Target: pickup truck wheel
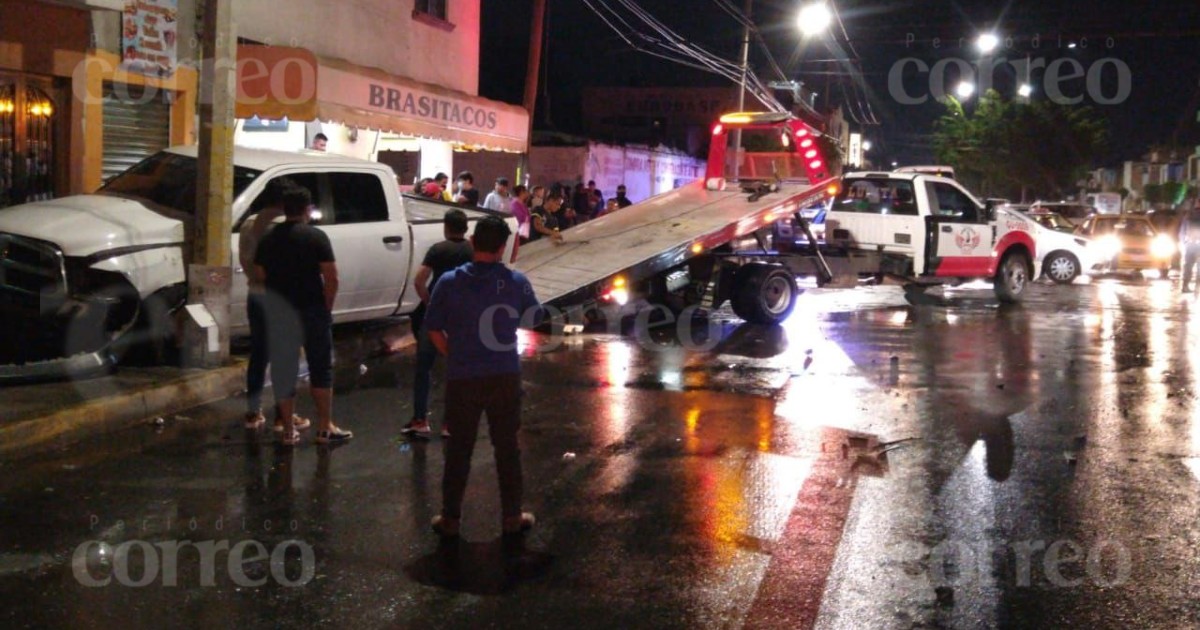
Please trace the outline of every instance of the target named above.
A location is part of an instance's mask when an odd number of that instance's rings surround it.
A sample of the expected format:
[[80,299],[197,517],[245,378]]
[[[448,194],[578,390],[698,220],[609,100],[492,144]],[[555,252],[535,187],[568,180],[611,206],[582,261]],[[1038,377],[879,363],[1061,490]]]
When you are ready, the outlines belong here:
[[1013,252],[1005,256],[998,269],[994,281],[994,290],[997,297],[1002,303],[1018,303],[1029,285],[1030,271],[1029,258],[1025,254]]
[[792,274],[781,266],[753,263],[744,266],[738,271],[735,277],[733,298],[731,302],[735,314],[749,323],[768,325],[776,325],[785,320],[795,307],[796,300],[800,292]]
[[1080,265],[1077,259],[1073,254],[1063,251],[1057,251],[1047,256],[1043,265],[1045,275],[1055,283],[1064,285],[1072,283],[1080,274]]

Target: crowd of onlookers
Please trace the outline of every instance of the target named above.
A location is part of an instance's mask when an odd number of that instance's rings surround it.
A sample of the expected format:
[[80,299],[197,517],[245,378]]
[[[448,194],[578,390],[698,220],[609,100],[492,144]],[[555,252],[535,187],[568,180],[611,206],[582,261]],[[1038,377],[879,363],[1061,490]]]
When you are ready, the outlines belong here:
[[506,177],[497,178],[491,191],[481,201],[481,191],[475,186],[474,177],[469,171],[462,171],[451,190],[448,174],[439,173],[433,178],[420,179],[414,186],[414,193],[429,198],[471,207],[479,207],[513,215],[518,221],[518,235],[522,244],[545,238],[561,240],[563,231],[587,221],[632,205],[624,185],[619,186],[615,196],[606,200],[602,191],[591,180],[585,185],[581,182],[573,186],[557,183],[550,186],[512,186]]

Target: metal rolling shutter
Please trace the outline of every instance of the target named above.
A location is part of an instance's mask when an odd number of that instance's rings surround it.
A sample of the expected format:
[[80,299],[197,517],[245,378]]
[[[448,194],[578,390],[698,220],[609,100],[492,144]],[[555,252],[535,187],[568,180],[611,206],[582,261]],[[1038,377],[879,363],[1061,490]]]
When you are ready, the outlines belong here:
[[106,85],[103,102],[103,149],[102,176],[105,181],[147,157],[168,147],[170,139],[170,105],[165,102],[163,92],[147,102],[134,86],[122,86],[121,95],[131,97],[126,99],[117,97],[111,85]]

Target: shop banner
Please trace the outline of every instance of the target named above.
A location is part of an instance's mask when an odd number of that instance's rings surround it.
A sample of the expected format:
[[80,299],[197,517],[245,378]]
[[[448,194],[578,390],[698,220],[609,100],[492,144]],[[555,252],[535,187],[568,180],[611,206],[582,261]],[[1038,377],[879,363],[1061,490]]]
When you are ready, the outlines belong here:
[[127,0],[123,12],[122,32],[123,70],[158,77],[169,77],[175,72],[177,56],[178,14],[178,0]]

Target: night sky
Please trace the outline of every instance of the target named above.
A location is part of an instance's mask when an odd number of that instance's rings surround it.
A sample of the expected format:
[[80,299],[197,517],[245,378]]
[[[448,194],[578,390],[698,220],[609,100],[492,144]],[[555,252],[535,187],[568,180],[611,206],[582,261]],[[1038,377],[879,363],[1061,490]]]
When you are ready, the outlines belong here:
[[[841,33],[804,44],[794,22],[800,0],[755,0],[753,17],[790,79],[800,80],[822,94],[828,81],[833,102],[846,101],[857,111],[868,112],[864,94],[880,125],[864,129],[875,146],[874,159],[916,163],[932,160],[928,135],[942,107],[931,99],[924,105],[902,105],[889,89],[889,73],[898,61],[915,57],[931,67],[948,56],[974,63],[980,56],[971,44],[979,31],[992,30],[1007,40],[993,57],[1053,64],[1058,58],[1073,57],[1086,70],[1105,59],[1116,59],[1128,67],[1132,90],[1125,101],[1108,105],[1095,102],[1082,79],[1062,84],[1066,96],[1080,95],[1111,122],[1110,164],[1139,157],[1151,144],[1175,141],[1186,146],[1200,144],[1200,7],[1196,1],[1013,1],[1008,4],[981,1],[923,0],[918,1],[842,0],[835,2],[860,63],[866,90],[856,93],[847,79],[820,73],[832,67],[818,60],[853,57]],[[579,0],[549,0],[549,103],[539,101],[537,128],[580,133],[580,105],[584,86],[720,86],[730,84],[720,76],[695,71],[632,49]],[[483,0],[481,94],[517,104],[522,99],[532,1],[528,0]],[[725,59],[737,59],[742,29],[711,0],[637,0],[637,5],[684,36]],[[930,92],[930,76],[916,74],[910,61],[905,90],[913,98]],[[1117,92],[1117,64],[1106,61],[1100,95],[1111,99]],[[995,71],[997,90],[1012,95],[1018,83],[1010,65]],[[754,49],[750,63],[760,78],[773,81],[763,54]],[[1045,77],[1034,70],[1035,98],[1045,98]],[[951,89],[959,81],[953,68],[945,81]]]

